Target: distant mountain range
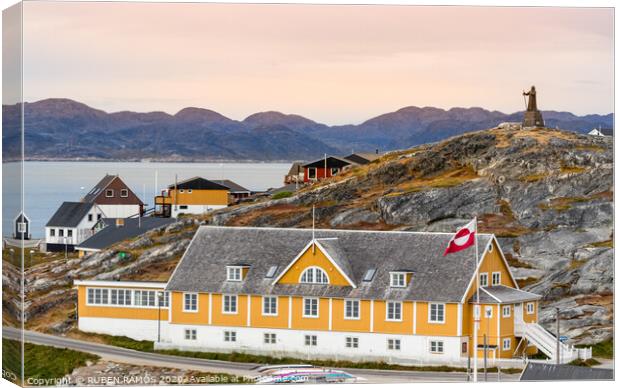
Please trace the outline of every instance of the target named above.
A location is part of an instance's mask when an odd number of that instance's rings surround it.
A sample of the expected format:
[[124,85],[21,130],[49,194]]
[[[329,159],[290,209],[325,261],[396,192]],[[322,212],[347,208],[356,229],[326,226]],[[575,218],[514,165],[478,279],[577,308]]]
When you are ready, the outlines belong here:
[[[141,160],[146,159],[166,161],[254,160],[263,161],[288,160],[309,160],[323,155],[365,151],[401,149],[424,143],[433,142],[469,131],[495,127],[501,122],[521,120],[522,112],[509,114],[477,108],[454,108],[447,110],[431,107],[407,107],[372,118],[359,125],[326,126],[301,116],[271,111],[252,114],[242,121],[232,120],[212,110],[192,107],[185,108],[173,115],[162,112],[139,113],[127,111],[108,113],[69,99],[53,98],[25,104],[25,158],[32,160],[72,160],[77,159],[100,160]],[[586,132],[597,126],[609,128],[613,127],[613,114],[577,116],[567,112],[543,111],[547,126],[582,132]],[[3,159],[10,160],[18,157],[20,110],[17,105],[3,105]]]

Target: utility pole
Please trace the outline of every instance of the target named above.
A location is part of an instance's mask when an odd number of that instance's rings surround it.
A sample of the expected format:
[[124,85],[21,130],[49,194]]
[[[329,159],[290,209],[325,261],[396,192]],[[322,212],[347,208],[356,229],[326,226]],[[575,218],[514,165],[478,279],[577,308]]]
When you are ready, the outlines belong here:
[[[484,378],[485,382],[488,381],[487,372],[487,336],[485,333],[483,336],[483,340],[484,346],[483,344],[484,352]],[[488,319],[487,321],[487,327],[488,325]]]
[[560,365],[560,310],[557,306],[556,309],[556,364]]

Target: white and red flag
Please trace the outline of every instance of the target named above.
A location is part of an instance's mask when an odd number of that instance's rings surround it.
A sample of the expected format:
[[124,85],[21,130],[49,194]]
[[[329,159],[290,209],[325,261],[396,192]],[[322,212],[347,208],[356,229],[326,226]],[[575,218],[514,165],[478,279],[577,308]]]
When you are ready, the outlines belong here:
[[443,255],[443,256],[463,250],[475,244],[475,238],[477,231],[477,222],[476,218],[475,218],[466,225],[459,229],[457,231],[452,238],[449,243]]

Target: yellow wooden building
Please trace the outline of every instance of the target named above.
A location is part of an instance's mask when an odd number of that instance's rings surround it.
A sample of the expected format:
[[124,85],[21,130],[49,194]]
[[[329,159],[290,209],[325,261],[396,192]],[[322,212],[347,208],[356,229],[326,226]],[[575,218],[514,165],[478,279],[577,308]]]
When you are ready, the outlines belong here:
[[162,217],[176,217],[181,214],[199,214],[226,207],[233,202],[229,187],[200,177],[194,177],[189,179],[169,185],[167,189],[162,192],[162,195],[156,196],[154,200],[155,208],[155,215]]
[[[540,296],[519,289],[495,237],[487,234],[478,235],[479,259],[474,258],[473,248],[442,257],[452,234],[440,233],[395,232],[223,227],[201,226],[167,284],[151,284],[86,281],[77,282],[79,303],[79,326],[80,330],[155,340],[157,348],[221,352],[234,351],[315,359],[375,360],[407,364],[464,365],[474,352],[472,340],[476,286],[475,272],[479,271],[481,312],[479,355],[486,336],[489,359],[510,359],[541,350],[550,357],[555,356],[555,338],[537,324]],[[159,291],[164,305],[159,308],[156,301],[144,306],[144,289],[152,290],[156,299]],[[120,305],[112,296],[113,289],[125,289],[126,304]],[[108,300],[93,294],[105,289]],[[158,326],[154,322],[155,310],[159,313]],[[562,345],[566,357],[572,350]],[[134,294],[141,305],[135,306]]]

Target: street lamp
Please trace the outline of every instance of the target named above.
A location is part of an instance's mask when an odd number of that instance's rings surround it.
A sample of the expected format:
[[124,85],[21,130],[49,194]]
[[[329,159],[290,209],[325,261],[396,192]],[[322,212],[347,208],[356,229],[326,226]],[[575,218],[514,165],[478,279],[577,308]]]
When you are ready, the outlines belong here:
[[157,332],[158,330],[157,338],[158,338],[157,342],[159,343],[161,338],[160,339],[160,334],[161,318],[160,320],[161,315],[161,311],[162,301],[164,294],[164,292],[160,291],[157,292],[158,310],[158,321]]

